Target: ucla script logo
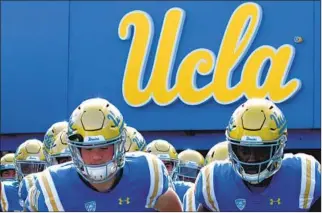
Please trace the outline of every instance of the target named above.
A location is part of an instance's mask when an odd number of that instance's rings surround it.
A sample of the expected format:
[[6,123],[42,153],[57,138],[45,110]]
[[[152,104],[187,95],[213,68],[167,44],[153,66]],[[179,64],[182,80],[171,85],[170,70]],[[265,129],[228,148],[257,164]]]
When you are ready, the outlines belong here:
[[[143,11],[137,10],[130,12],[123,17],[119,24],[118,35],[123,40],[132,39],[124,74],[123,83],[123,96],[128,105],[135,107],[140,107],[148,103],[151,99],[160,106],[170,105],[178,98],[187,105],[198,105],[212,97],[220,104],[229,104],[235,102],[244,96],[248,98],[257,97],[268,97],[276,103],[284,102],[296,93],[301,88],[301,81],[295,78],[285,82],[293,61],[295,50],[293,46],[286,44],[276,49],[272,46],[264,45],[259,47],[250,54],[243,66],[240,82],[233,86],[231,84],[232,73],[244,57],[256,36],[258,30],[260,26],[263,13],[261,7],[255,3],[244,3],[235,10],[228,22],[217,57],[211,50],[202,48],[194,50],[184,57],[177,69],[175,85],[170,89],[170,78],[180,39],[185,17],[185,11],[179,8],[170,8],[165,15],[154,61],[153,69],[147,86],[143,88],[142,83],[146,64],[149,57],[149,52],[154,36],[154,24],[150,15]],[[198,89],[194,82],[199,75],[195,74],[206,75],[213,75],[212,81]],[[264,83],[259,85],[261,73],[263,66],[267,60],[271,61],[270,67]]]

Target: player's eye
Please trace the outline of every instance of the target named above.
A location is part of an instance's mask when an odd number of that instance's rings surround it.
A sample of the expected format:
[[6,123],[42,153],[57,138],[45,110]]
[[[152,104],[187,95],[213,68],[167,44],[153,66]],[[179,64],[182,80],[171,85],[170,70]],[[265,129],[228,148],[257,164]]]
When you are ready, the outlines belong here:
[[245,156],[247,156],[251,154],[250,151],[251,150],[247,147],[245,147],[241,146],[240,148],[239,146],[239,151]]

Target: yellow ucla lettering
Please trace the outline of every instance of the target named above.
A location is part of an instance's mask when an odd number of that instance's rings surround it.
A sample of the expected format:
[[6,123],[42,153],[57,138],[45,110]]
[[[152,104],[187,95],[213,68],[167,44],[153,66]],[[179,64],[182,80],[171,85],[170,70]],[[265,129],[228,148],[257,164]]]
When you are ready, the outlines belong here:
[[215,100],[219,103],[224,104],[232,103],[242,97],[244,91],[242,90],[243,85],[248,83],[246,79],[242,79],[238,84],[231,88],[231,77],[233,72],[245,55],[255,37],[261,21],[262,13],[260,6],[254,3],[246,3],[238,7],[233,13],[227,26],[219,51],[215,67],[215,72],[213,76],[213,88]]
[[152,19],[148,14],[142,11],[132,11],[123,17],[119,25],[118,31],[119,37],[123,40],[128,40],[131,34],[130,30],[132,26],[135,28],[125,70],[124,74],[123,83],[123,87],[122,89],[124,98],[127,103],[132,106],[142,106],[147,103],[150,99],[150,92],[149,88],[142,89],[142,84],[145,68],[147,61],[147,56],[148,56],[154,33],[154,27]]
[[185,16],[185,14],[183,10],[179,8],[171,8],[166,14],[164,19],[160,37],[153,67],[150,85],[153,92],[154,101],[160,105],[167,105],[171,102],[176,98],[178,92],[175,85],[170,89],[170,79],[177,50],[177,48],[181,34],[181,31]]
[[207,85],[202,88],[197,88],[196,83],[195,85],[196,79],[196,73],[203,75],[207,75],[212,73],[214,68],[215,56],[210,50],[204,49],[197,49],[188,54],[182,61],[178,68],[178,72],[176,78],[176,82],[180,100],[189,105],[196,105],[201,103],[209,99],[212,95],[212,91],[211,82]]
[[[290,45],[283,45],[277,49],[267,45],[260,46],[249,55],[243,67],[240,81],[235,85],[231,86],[231,77],[234,70],[245,56],[255,37],[260,26],[262,17],[262,9],[257,3],[244,3],[235,10],[230,19],[221,43],[217,58],[211,50],[205,49],[196,49],[189,53],[181,62],[178,69],[174,86],[170,88],[171,76],[185,17],[185,12],[179,8],[171,8],[165,15],[154,61],[152,72],[146,88],[142,89],[142,81],[153,37],[154,27],[152,19],[148,14],[142,11],[132,11],[123,17],[119,25],[119,37],[123,40],[130,40],[130,26],[135,28],[124,74],[122,91],[125,100],[130,106],[139,107],[144,105],[153,99],[155,103],[161,106],[169,105],[178,98],[183,102],[189,105],[198,105],[213,97],[219,104],[230,104],[245,96],[249,98],[255,97],[262,98],[269,96],[271,100],[277,103],[285,101],[295,94],[301,88],[301,80],[293,79],[285,82],[292,64],[295,53],[294,47]],[[201,88],[197,88],[195,82],[198,75],[213,75],[212,81]],[[261,86],[260,81],[263,67],[269,59],[270,66],[264,82]]]

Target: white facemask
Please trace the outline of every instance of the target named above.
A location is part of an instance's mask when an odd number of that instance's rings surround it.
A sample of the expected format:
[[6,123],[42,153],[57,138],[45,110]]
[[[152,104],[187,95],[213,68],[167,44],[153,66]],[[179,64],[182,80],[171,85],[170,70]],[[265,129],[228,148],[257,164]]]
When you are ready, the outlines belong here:
[[103,166],[97,167],[86,166],[87,174],[84,175],[87,175],[92,179],[96,181],[101,181],[107,178],[108,175],[112,174],[116,171],[116,167],[113,163],[109,163],[109,164]]

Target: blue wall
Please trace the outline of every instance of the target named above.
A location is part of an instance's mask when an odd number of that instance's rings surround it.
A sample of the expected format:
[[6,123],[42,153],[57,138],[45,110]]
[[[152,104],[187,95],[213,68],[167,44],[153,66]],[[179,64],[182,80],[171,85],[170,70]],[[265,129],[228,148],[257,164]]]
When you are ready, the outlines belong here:
[[[177,2],[173,1],[157,2],[115,2],[111,1],[93,2],[58,1],[54,2],[16,2],[4,1],[1,8],[2,23],[1,36],[1,134],[23,133],[43,133],[52,123],[68,118],[73,109],[84,99],[99,96],[108,99],[121,110],[127,123],[142,131],[197,130],[224,130],[232,111],[245,100],[244,96],[235,98],[221,90],[213,95],[196,102],[187,100],[195,97],[191,95],[166,101],[166,96],[162,96],[162,86],[167,84],[159,78],[151,92],[155,99],[133,103],[141,98],[130,101],[125,95],[123,84],[125,73],[128,79],[133,80],[135,76],[129,76],[130,70],[127,65],[131,67],[129,50],[135,33],[141,33],[148,30],[143,24],[148,23],[154,28],[150,48],[142,81],[142,89],[147,86],[151,74],[155,67],[166,73],[167,56],[171,56],[172,45],[162,57],[161,51],[164,46],[158,45],[161,31],[166,36],[166,28],[171,28],[170,32],[182,32],[172,56],[173,62],[169,83],[169,88],[181,83],[190,81],[186,74],[180,82],[176,82],[177,71],[184,58],[192,55],[192,51],[199,49],[200,53],[195,58],[206,57],[207,66],[199,69],[208,75],[196,74],[195,86],[200,89],[213,81],[213,72],[219,75],[218,64],[228,63],[231,58],[222,54],[230,45],[222,45],[222,52],[219,58],[220,45],[230,36],[224,35],[228,24],[238,13],[237,8],[241,9],[241,3],[233,1],[225,2]],[[243,5],[246,12],[253,15],[257,11],[256,16],[252,16],[249,26],[259,17],[259,27],[248,50],[240,51],[245,54],[231,74],[231,87],[242,81],[246,85],[244,93],[250,96],[255,94],[250,85],[255,82],[240,77],[250,56],[261,49],[278,49],[283,45],[289,51],[293,51],[290,57],[289,69],[276,69],[276,64],[287,63],[287,53],[263,64],[262,75],[257,84],[263,85],[265,80],[272,77],[274,72],[282,72],[281,77],[271,81],[275,86],[268,89],[270,95],[284,112],[288,121],[289,129],[321,129],[320,57],[320,2],[312,1],[260,1],[255,4]],[[126,24],[120,22],[130,12],[135,15],[128,21],[137,22],[135,30],[133,26],[128,28],[128,39],[124,39]],[[131,88],[135,88],[138,83],[134,80],[125,86],[129,94],[136,95]],[[178,14],[183,15],[181,31],[175,25],[174,21]],[[241,34],[241,38],[247,35],[247,28],[244,33],[240,30],[229,31],[229,35]],[[223,82],[217,79],[213,90],[217,91]],[[161,30],[166,13],[170,22]],[[302,43],[293,42],[295,36],[300,36],[304,39]],[[171,43],[171,36],[161,38],[166,41],[164,45]],[[314,141],[320,148],[320,136],[316,135]],[[154,66],[156,56],[164,62]],[[146,43],[149,38],[140,36],[140,42]],[[292,80],[294,84],[292,88],[286,83]],[[266,78],[270,66],[273,71]],[[283,91],[284,87],[289,87],[290,92]],[[136,50],[134,55],[138,56],[140,50]],[[265,52],[257,56],[268,56]],[[300,147],[308,147],[304,143]],[[266,96],[262,91],[259,95]],[[280,98],[277,94],[284,94]],[[187,71],[189,67],[181,70]]]

